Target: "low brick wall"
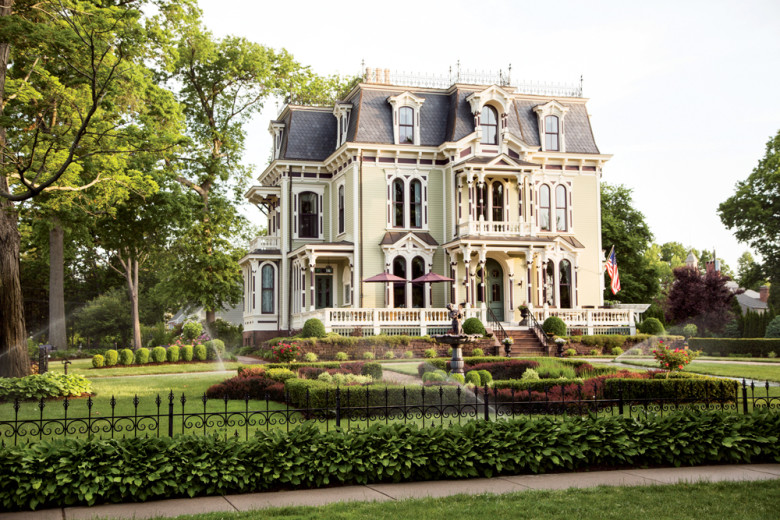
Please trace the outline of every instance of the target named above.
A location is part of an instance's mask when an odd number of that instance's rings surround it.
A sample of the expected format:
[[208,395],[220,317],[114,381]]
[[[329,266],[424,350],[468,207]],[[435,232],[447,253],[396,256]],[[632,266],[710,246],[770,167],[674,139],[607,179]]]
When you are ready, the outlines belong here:
[[[450,345],[439,344],[420,340],[413,340],[405,345],[377,345],[363,344],[349,345],[318,342],[314,344],[306,343],[302,345],[303,352],[313,352],[322,360],[334,360],[337,352],[344,352],[352,359],[363,359],[364,352],[372,352],[377,359],[382,359],[388,351],[393,351],[396,358],[402,359],[405,352],[409,351],[413,352],[414,358],[423,358],[425,350],[432,348],[436,349],[438,358],[446,356]],[[463,346],[463,356],[471,356],[474,348],[482,348],[484,355],[497,355],[498,348],[493,338],[487,338]]]

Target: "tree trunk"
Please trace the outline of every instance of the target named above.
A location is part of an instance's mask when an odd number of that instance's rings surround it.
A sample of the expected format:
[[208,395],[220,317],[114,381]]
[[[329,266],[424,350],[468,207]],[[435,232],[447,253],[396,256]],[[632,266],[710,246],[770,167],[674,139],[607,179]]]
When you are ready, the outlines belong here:
[[[30,366],[26,346],[26,335],[22,292],[20,282],[19,260],[20,242],[17,221],[17,213],[12,202],[0,197],[0,377],[22,377],[30,374]],[[0,116],[2,115],[5,98],[4,91],[10,48],[10,43],[0,41]],[[0,0],[0,17],[10,15],[14,0]],[[0,126],[0,149],[4,149],[6,142],[5,126]],[[0,190],[7,191],[8,185],[6,177],[0,173]],[[2,164],[2,154],[0,154],[0,167]]]
[[55,216],[49,236],[50,264],[49,297],[49,343],[56,349],[67,349],[67,338],[64,291],[64,231],[60,222]]
[[138,286],[139,264],[137,258],[134,262],[131,258],[130,262],[133,272],[132,274],[133,280],[131,291],[132,316],[133,326],[133,337],[134,349],[136,350],[142,347],[142,343],[139,312],[139,293]]
[[206,323],[210,325],[214,323],[216,318],[214,310],[206,310]]

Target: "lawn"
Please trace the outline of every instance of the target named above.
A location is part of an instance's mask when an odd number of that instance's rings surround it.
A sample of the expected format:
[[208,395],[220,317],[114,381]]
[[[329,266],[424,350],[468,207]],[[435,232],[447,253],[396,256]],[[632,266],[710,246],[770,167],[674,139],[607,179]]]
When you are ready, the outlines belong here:
[[[736,378],[747,378],[762,381],[767,381],[780,382],[780,365],[750,365],[734,363],[710,363],[709,362],[696,360],[686,367],[686,371],[703,374]],[[627,363],[638,365],[657,368],[658,364],[655,362],[647,360],[631,360]]]
[[[236,370],[241,363],[227,361],[222,363],[216,362],[204,362],[180,364],[145,365],[138,366],[102,368],[98,369],[93,368],[91,359],[75,359],[68,367],[68,373],[83,375],[89,379],[122,376],[192,373],[226,370]],[[61,361],[49,360],[49,371],[56,373],[61,373],[65,370]]]
[[370,518],[374,520],[395,520],[399,518],[465,520],[482,517],[494,520],[543,518],[547,520],[570,520],[574,518],[618,520],[641,518],[680,520],[710,518],[777,519],[777,506],[780,502],[780,479],[766,481],[706,483],[621,487],[605,487],[549,491],[532,490],[500,495],[485,494],[380,502],[357,502],[339,503],[316,507],[293,507],[273,508],[241,513],[219,513],[179,516],[176,520],[244,520],[260,518],[289,519],[304,519],[323,518],[348,520]]

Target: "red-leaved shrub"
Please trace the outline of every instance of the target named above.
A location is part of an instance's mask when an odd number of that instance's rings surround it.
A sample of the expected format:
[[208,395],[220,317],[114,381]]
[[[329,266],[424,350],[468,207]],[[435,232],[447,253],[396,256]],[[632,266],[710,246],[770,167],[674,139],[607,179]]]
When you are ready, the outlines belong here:
[[508,361],[485,363],[478,364],[468,368],[466,372],[474,370],[487,370],[492,375],[494,380],[499,380],[520,379],[525,371],[530,368],[538,368],[539,362],[532,360],[510,360]]

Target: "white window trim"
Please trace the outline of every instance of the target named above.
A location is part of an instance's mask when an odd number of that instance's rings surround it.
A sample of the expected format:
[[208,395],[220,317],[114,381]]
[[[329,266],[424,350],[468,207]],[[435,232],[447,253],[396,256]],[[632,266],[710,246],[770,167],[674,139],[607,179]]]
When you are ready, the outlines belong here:
[[388,100],[392,108],[393,131],[394,137],[394,144],[408,144],[406,143],[400,143],[399,131],[400,125],[399,111],[401,107],[410,107],[413,111],[413,141],[412,145],[416,146],[420,146],[420,124],[421,116],[420,112],[425,99],[421,97],[416,96],[410,92],[406,91],[398,95],[389,97]]
[[[479,148],[497,146],[501,147],[504,142],[504,135],[508,128],[508,113],[511,107],[512,102],[510,94],[500,87],[494,85],[482,91],[470,94],[466,99],[470,106],[471,111],[474,117],[474,124],[477,141]],[[497,142],[494,144],[481,143],[482,136],[481,119],[481,115],[482,109],[485,105],[489,105],[497,111]]]
[[[323,209],[325,187],[321,185],[298,184],[293,186],[292,194],[293,196],[293,240],[324,240],[324,214]],[[299,202],[298,202],[300,194],[305,192],[314,192],[318,197],[318,237],[314,238],[310,237],[299,237],[299,223],[298,218]]]
[[559,149],[550,151],[563,153],[566,151],[565,140],[565,124],[564,120],[569,108],[556,101],[555,99],[545,104],[535,106],[533,110],[537,113],[540,144],[541,151],[546,151],[545,126],[547,116],[558,116],[558,141]]
[[[406,267],[406,274],[408,282],[412,280],[412,262],[415,257],[421,257],[425,264],[425,273],[432,272],[433,259],[437,246],[432,246],[424,243],[411,234],[393,244],[382,246],[384,252],[386,271],[392,273],[394,260],[399,256],[405,259]],[[425,284],[424,296],[425,302],[425,307],[430,306],[430,300],[429,284]],[[406,308],[412,308],[412,294],[410,288],[406,292],[406,301],[404,304]],[[395,306],[392,295],[392,284],[387,284],[390,292],[386,305],[393,307]]]
[[[569,182],[537,181],[535,188],[535,225],[539,233],[560,233],[570,235],[574,235],[573,203],[573,185]],[[544,185],[550,189],[550,230],[541,230],[541,187]],[[558,186],[563,186],[566,194],[566,208],[567,230],[559,230],[557,226],[557,190]]]
[[[387,229],[398,231],[429,231],[428,206],[428,200],[429,196],[428,187],[429,170],[421,171],[416,168],[414,169],[398,169],[390,171],[386,170],[388,200],[387,201]],[[421,182],[422,196],[422,227],[411,227],[409,212],[411,201],[411,193],[410,188],[413,180],[417,180]],[[404,227],[394,227],[393,186],[395,180],[401,180],[404,184]]]
[[273,151],[274,159],[279,159],[281,156],[281,144],[283,140],[283,135],[286,125],[283,123],[275,121],[272,121],[269,125],[268,129],[273,138]]
[[[278,295],[279,293],[279,278],[277,265],[272,261],[267,260],[260,263],[257,268],[256,275],[259,279],[256,287],[260,289],[255,291],[259,297],[259,305],[256,306],[258,310],[257,314],[268,317],[277,316],[279,307]],[[273,306],[274,312],[270,313],[263,313],[262,308],[262,271],[265,265],[269,265],[272,267],[274,284],[273,295]]]
[[333,114],[336,118],[337,122],[337,130],[336,139],[337,143],[336,148],[338,148],[346,142],[351,113],[352,105],[348,103],[336,103],[334,107]]
[[[341,236],[346,234],[346,219],[347,208],[346,199],[346,194],[345,177],[342,177],[336,185],[336,209],[335,207],[336,213],[336,229],[337,231],[336,236]],[[339,228],[339,192],[342,188],[344,191],[344,199],[343,203],[344,217],[344,227],[341,231]]]

